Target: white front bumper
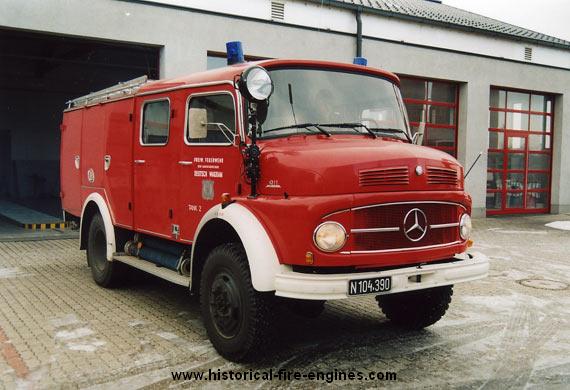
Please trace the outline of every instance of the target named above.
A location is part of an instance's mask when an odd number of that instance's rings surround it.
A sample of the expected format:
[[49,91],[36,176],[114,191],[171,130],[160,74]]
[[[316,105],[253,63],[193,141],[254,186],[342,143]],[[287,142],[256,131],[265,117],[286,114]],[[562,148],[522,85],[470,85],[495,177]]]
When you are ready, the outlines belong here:
[[[288,267],[277,274],[275,278],[276,295],[290,298],[314,300],[328,300],[349,298],[348,291],[349,280],[356,280],[376,277],[391,276],[391,290],[383,293],[375,293],[375,295],[396,293],[448,285],[480,279],[487,276],[489,268],[489,259],[481,253],[455,255],[457,261],[441,264],[436,264],[393,269],[385,271],[341,274],[309,274],[294,272]],[[421,274],[421,278],[416,277]]]

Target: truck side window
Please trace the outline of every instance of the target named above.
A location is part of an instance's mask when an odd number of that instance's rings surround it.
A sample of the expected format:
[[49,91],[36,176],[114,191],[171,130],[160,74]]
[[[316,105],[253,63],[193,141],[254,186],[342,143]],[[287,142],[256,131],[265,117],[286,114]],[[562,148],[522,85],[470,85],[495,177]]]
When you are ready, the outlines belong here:
[[[188,105],[188,120],[186,134],[188,143],[197,144],[223,144],[227,145],[233,143],[235,131],[235,110],[233,97],[229,94],[217,94],[213,95],[198,96],[191,98]],[[189,131],[191,118],[192,115],[199,115],[196,113],[205,111],[206,121],[202,123],[206,131],[202,132],[203,137],[197,138],[192,138]]]
[[143,108],[143,112],[141,136],[141,144],[146,145],[164,145],[168,143],[169,133],[170,107],[170,103],[168,99],[146,102],[145,101]]

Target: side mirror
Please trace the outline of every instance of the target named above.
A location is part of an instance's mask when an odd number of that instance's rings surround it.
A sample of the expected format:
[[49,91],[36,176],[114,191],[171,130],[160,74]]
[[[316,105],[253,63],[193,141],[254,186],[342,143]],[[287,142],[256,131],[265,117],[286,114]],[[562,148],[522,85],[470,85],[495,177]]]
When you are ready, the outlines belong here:
[[424,134],[425,130],[425,122],[421,122],[416,133],[415,133],[413,137],[412,142],[417,145],[423,145]]
[[207,137],[207,112],[205,108],[190,108],[188,113],[189,138],[194,139],[202,139]]

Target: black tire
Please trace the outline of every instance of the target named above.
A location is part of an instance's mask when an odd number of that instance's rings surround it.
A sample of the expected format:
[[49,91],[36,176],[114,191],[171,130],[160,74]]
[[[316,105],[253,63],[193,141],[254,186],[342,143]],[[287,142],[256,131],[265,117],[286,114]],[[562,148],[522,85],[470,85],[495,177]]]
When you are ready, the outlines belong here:
[[97,284],[103,287],[110,288],[119,286],[123,280],[124,272],[124,265],[115,261],[109,262],[106,257],[106,250],[107,244],[105,227],[101,215],[97,213],[93,217],[89,226],[87,248],[87,256],[88,264],[91,269],[92,277]]
[[290,299],[283,299],[285,300],[284,304],[288,310],[296,315],[306,318],[311,318],[311,319],[319,317],[325,309],[325,300],[312,300]]
[[262,356],[263,349],[269,342],[273,319],[272,303],[274,298],[273,292],[267,293],[258,292],[252,287],[250,272],[246,254],[242,246],[236,243],[222,244],[211,251],[207,259],[201,274],[200,293],[200,302],[202,315],[209,338],[218,353],[227,359],[236,362],[251,361]]
[[376,297],[379,306],[384,314],[396,325],[403,328],[413,330],[419,330],[429,326],[435,323],[443,317],[449,306],[453,292],[453,286],[439,287],[402,293],[385,295],[380,295]]

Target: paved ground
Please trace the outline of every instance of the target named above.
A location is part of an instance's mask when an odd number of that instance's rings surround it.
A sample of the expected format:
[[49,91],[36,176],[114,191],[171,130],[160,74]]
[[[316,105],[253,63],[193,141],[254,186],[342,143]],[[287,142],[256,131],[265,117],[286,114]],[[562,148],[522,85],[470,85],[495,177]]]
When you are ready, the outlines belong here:
[[[277,369],[326,371],[345,370],[397,372],[397,382],[377,382],[339,381],[335,385],[376,387],[382,385],[398,388],[422,387],[497,388],[570,388],[570,267],[570,231],[556,230],[543,226],[549,222],[570,220],[568,215],[561,215],[476,220],[475,248],[492,258],[491,276],[483,281],[457,286],[451,308],[443,320],[425,331],[406,333],[393,328],[379,312],[372,297],[328,304],[325,313],[318,320],[306,320],[291,316],[283,318],[279,330],[281,337],[271,357],[255,365],[242,366],[225,361],[210,346],[200,319],[197,301],[188,297],[186,290],[140,274],[127,287],[117,290],[104,290],[92,283],[83,252],[78,251],[75,240],[0,242],[0,388],[147,388],[190,387],[196,383],[171,380],[171,370],[241,371]],[[274,382],[209,382],[206,387],[311,388],[322,383],[308,381]]]

